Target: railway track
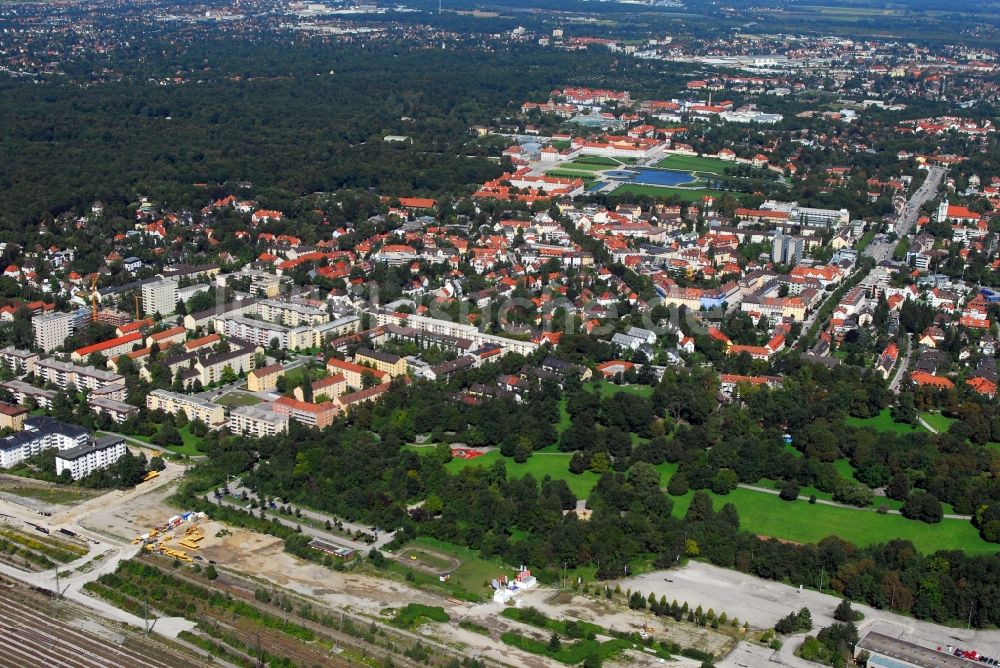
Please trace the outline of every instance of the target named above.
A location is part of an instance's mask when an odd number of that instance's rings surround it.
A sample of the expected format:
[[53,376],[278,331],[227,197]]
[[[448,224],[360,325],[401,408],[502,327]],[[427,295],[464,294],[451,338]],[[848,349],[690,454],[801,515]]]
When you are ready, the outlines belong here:
[[[401,651],[390,651],[383,647],[377,647],[351,634],[319,624],[290,613],[286,618],[312,631],[317,635],[338,645],[371,656],[382,658],[388,654],[396,666],[407,668],[418,668],[423,665],[403,655]],[[172,576],[199,586],[219,590],[245,602],[266,613],[277,616],[284,616],[283,612],[271,605],[263,604],[255,598],[255,592],[248,587],[225,581],[225,576],[209,581],[191,576],[178,570],[171,572]],[[297,652],[301,652],[301,648],[310,646],[302,641],[298,641],[280,632],[261,628],[261,644],[273,647],[288,645]],[[236,630],[242,642],[253,648],[256,642],[256,631],[241,631],[225,615],[205,610],[217,623]],[[356,664],[332,654],[320,652],[325,666],[352,666]],[[143,555],[136,559],[163,569],[163,562],[151,557]],[[372,624],[371,619],[360,619],[347,614],[360,628]],[[442,649],[437,644],[428,639],[419,639],[426,647]],[[317,659],[310,652],[310,661],[299,665],[313,665]],[[252,643],[248,639],[246,632],[252,635]],[[270,646],[272,637],[276,642]],[[270,650],[264,645],[265,652]],[[276,650],[269,653],[280,653]]]
[[0,666],[22,668],[37,666],[75,668],[105,668],[112,666],[127,668],[182,668],[191,665],[190,658],[155,652],[153,647],[134,648],[126,644],[117,644],[107,639],[79,630],[60,620],[56,606],[53,602],[41,599],[41,595],[29,595],[27,590],[6,589],[0,600]]

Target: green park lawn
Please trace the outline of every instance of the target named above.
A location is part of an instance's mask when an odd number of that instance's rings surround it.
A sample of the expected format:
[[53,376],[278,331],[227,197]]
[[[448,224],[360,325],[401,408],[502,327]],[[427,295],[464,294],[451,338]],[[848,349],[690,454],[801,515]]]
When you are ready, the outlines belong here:
[[921,427],[917,427],[904,423],[897,423],[892,420],[890,409],[885,408],[876,416],[869,418],[865,418],[847,417],[846,422],[849,426],[856,427],[868,427],[878,432],[892,432],[905,434],[917,431],[926,431]]
[[719,159],[695,156],[677,155],[671,155],[656,164],[656,167],[676,170],[706,172],[718,175],[724,175],[727,167],[732,164]]
[[[653,388],[648,385],[635,384],[623,385],[617,385],[609,381],[601,380],[599,383],[599,390],[602,398],[608,398],[620,392],[648,398],[652,395]],[[584,385],[584,389],[592,390],[593,384],[589,382]]]
[[[717,511],[725,503],[733,503],[738,511],[741,529],[757,534],[803,543],[815,543],[827,536],[834,535],[860,546],[882,543],[896,538],[910,540],[923,553],[952,549],[965,551],[971,554],[998,552],[1000,545],[988,544],[980,538],[976,529],[966,520],[945,520],[937,524],[928,524],[904,518],[898,515],[883,515],[875,512],[840,508],[801,501],[787,502],[774,495],[737,488],[727,496],[711,495]],[[682,516],[686,511],[693,493],[674,498],[674,516]]]
[[950,418],[938,413],[925,411],[920,413],[920,417],[931,427],[939,433],[946,433],[950,428],[952,423],[955,422],[955,418]]
[[492,450],[484,455],[471,460],[455,458],[445,466],[450,473],[455,473],[469,466],[492,466],[496,461],[503,460],[506,466],[508,479],[520,478],[530,474],[539,482],[547,475],[553,479],[565,480],[577,498],[586,498],[601,477],[595,473],[587,471],[577,475],[569,472],[570,453],[552,452],[536,452],[525,462],[520,464],[502,456],[499,450]]
[[168,446],[166,449],[176,453],[188,456],[196,456],[202,454],[200,448],[201,438],[191,434],[189,424],[185,424],[183,427],[179,427],[178,431],[182,439],[183,444],[179,446]]
[[613,168],[623,164],[621,160],[608,157],[598,156],[582,156],[573,160],[570,164],[586,165],[590,168],[599,169]]
[[[439,540],[431,537],[419,536],[409,543],[402,549],[425,547],[436,552],[453,557],[461,562],[460,566],[450,574],[448,587],[474,595],[487,596],[486,583],[505,572],[504,567],[497,561],[484,559],[479,555],[479,551]],[[434,577],[428,584],[437,586],[437,581]],[[510,575],[510,570],[506,569],[507,574]]]

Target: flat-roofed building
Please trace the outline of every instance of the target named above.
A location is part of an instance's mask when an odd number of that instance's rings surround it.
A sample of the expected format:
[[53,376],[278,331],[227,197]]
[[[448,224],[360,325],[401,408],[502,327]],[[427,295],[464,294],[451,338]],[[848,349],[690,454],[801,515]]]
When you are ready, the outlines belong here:
[[404,358],[388,353],[365,348],[360,348],[355,355],[355,362],[364,365],[370,366],[389,375],[392,378],[407,374],[407,364]]
[[60,312],[45,314],[31,318],[35,346],[47,353],[62,346],[66,340],[73,333],[75,318],[74,314]]
[[89,438],[87,430],[77,426],[63,423],[46,416],[28,417],[24,423],[24,429],[0,439],[0,468],[11,468],[25,459],[52,448],[62,451],[87,443]]
[[356,315],[348,315],[320,324],[315,325],[313,329],[318,339],[317,345],[329,340],[338,338],[359,332],[360,331],[361,321],[360,317]]
[[26,350],[21,350],[12,346],[8,346],[0,350],[0,360],[13,374],[18,375],[28,374],[34,372],[34,365],[40,358],[39,354]]
[[216,332],[228,337],[242,340],[258,346],[269,347],[276,341],[277,348],[290,351],[314,347],[314,331],[308,327],[289,328],[276,323],[239,316],[228,316],[214,320]]
[[384,310],[372,311],[377,326],[383,326],[389,324],[412,328],[437,334],[441,334],[470,340],[477,346],[492,344],[500,346],[504,353],[510,352],[528,355],[537,350],[540,344],[485,333],[480,331],[474,326],[419,315],[407,314]]
[[184,325],[187,330],[192,331],[212,325],[217,318],[223,318],[233,316],[239,316],[256,312],[257,298],[243,298],[185,316]]
[[157,314],[166,315],[174,313],[177,307],[178,295],[178,283],[174,280],[162,280],[144,283],[141,288],[143,311],[147,314],[152,315]]
[[199,397],[180,394],[160,389],[151,391],[147,396],[146,403],[148,410],[161,410],[172,415],[183,411],[189,420],[198,419],[214,430],[225,425],[226,418],[223,406],[211,402]]
[[972,668],[983,664],[974,660],[963,658],[947,652],[913,643],[872,631],[865,635],[855,646],[855,658],[864,651],[870,655],[865,666],[872,668]]
[[86,476],[95,471],[106,468],[119,460],[127,451],[124,439],[116,436],[106,436],[99,439],[59,452],[56,456],[55,462],[57,475],[68,470],[73,479],[77,480]]
[[25,405],[30,401],[36,406],[40,408],[50,408],[56,395],[56,391],[42,389],[23,381],[16,379],[0,383],[0,387],[2,387],[10,392],[18,404]]
[[257,437],[271,436],[288,431],[289,414],[280,413],[257,406],[240,406],[231,410],[227,424],[229,430],[235,434],[239,434]]
[[63,390],[72,385],[79,390],[84,390],[90,393],[98,392],[103,396],[123,401],[126,393],[124,377],[116,373],[90,366],[82,366],[67,362],[63,362],[50,358],[38,360],[35,365],[36,377]]
[[266,299],[258,302],[258,314],[262,319],[281,324],[288,327],[312,326],[327,323],[330,319],[329,314],[325,308],[301,300],[291,299],[286,300],[272,299]]
[[93,411],[99,415],[108,415],[112,421],[117,424],[121,424],[138,411],[137,407],[119,400],[98,396],[89,396],[87,400],[88,405]]

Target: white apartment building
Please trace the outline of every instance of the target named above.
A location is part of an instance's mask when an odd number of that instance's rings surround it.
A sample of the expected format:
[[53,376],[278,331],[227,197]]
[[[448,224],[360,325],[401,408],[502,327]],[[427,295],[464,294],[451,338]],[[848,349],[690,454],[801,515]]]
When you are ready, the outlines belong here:
[[298,301],[290,300],[266,299],[258,302],[258,316],[262,319],[289,327],[311,326],[325,323],[329,321],[330,317],[326,309]]
[[126,452],[125,440],[120,437],[106,436],[91,443],[87,443],[62,451],[56,455],[56,474],[61,474],[64,470],[68,470],[75,481],[93,472],[106,468],[120,459]]
[[85,390],[91,393],[98,392],[103,396],[113,398],[120,401],[124,399],[126,393],[124,376],[91,366],[82,366],[66,362],[61,362],[52,358],[38,360],[35,364],[35,375],[46,383],[51,383],[64,391],[71,383],[79,390]]
[[215,319],[214,323],[215,331],[223,336],[239,339],[258,346],[269,347],[272,340],[276,340],[279,348],[286,350],[295,350],[314,347],[315,333],[313,329],[309,327],[289,328],[279,324],[238,316],[230,316]]
[[231,410],[227,424],[229,430],[235,434],[239,434],[256,437],[272,436],[281,433],[287,432],[289,417],[257,406],[241,406]]
[[39,354],[25,350],[20,350],[12,346],[8,346],[0,350],[0,360],[10,371],[16,375],[28,374],[33,372],[35,363],[39,360]]
[[477,346],[495,345],[501,348],[506,352],[513,352],[526,355],[530,354],[538,348],[538,344],[528,341],[523,341],[485,333],[480,331],[473,325],[466,325],[445,320],[416,315],[404,314],[381,310],[372,313],[375,319],[375,324],[379,326],[390,324],[407,327],[435,334],[467,339]]
[[64,313],[50,313],[32,318],[32,324],[35,346],[47,353],[62,346],[73,331],[74,314]]
[[177,283],[172,280],[161,280],[143,284],[141,289],[142,295],[143,310],[148,315],[156,314],[167,315],[175,312],[177,305]]
[[46,416],[38,416],[25,419],[24,429],[0,439],[0,468],[11,468],[27,458],[48,449],[55,448],[61,451],[87,444],[89,437],[87,430],[77,426],[63,423]]

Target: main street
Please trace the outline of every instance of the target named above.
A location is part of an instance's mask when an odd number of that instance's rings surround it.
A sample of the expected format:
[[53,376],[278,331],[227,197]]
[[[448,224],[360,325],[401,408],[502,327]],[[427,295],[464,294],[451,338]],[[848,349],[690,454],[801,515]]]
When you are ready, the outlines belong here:
[[917,190],[912,195],[896,222],[895,229],[897,236],[901,238],[910,234],[919,216],[921,207],[928,201],[936,197],[942,180],[947,171],[944,167],[935,166],[931,168],[925,180]]

